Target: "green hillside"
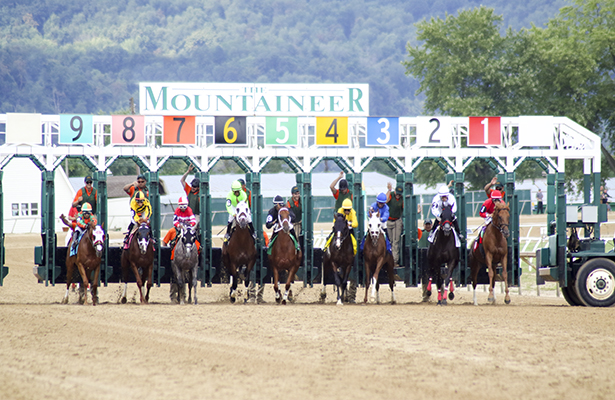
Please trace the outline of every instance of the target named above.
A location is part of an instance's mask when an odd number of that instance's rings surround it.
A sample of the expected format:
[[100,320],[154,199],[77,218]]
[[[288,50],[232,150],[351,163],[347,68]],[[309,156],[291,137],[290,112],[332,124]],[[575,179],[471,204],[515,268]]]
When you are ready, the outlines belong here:
[[139,81],[244,82],[366,82],[370,84],[371,115],[417,115],[422,113],[422,99],[414,96],[420,82],[405,75],[406,43],[415,44],[415,22],[476,7],[480,4],[491,7],[504,18],[504,26],[519,29],[534,24],[541,26],[557,14],[564,1],[538,0],[512,3],[504,0],[480,1],[409,1],[235,0],[207,1],[169,0],[130,0],[123,2],[107,0],[5,0],[0,2],[0,112],[83,113],[109,113],[127,109],[131,96],[137,100]]

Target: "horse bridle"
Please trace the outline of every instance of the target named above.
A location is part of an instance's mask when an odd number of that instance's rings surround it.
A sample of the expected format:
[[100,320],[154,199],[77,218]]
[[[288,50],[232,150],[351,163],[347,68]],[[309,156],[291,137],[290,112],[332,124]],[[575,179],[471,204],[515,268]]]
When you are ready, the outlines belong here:
[[[494,214],[492,216],[492,222],[495,227],[504,235],[504,231],[505,227],[507,229],[509,228],[509,224],[498,224],[499,221],[495,218],[496,214],[494,210]],[[498,218],[499,216],[499,212],[501,211],[496,208],[497,214]],[[510,210],[507,208],[506,208],[506,209]]]
[[289,211],[288,208],[284,207],[279,210],[278,211],[278,230],[282,230],[283,228],[283,223],[284,221],[288,221],[289,229],[292,229],[292,224],[290,218],[290,214],[289,212],[288,218],[282,219],[280,213],[283,210]]
[[[346,238],[350,235],[350,229],[347,228],[347,225],[346,228],[346,234],[342,237],[340,239],[340,247],[342,242],[343,243]],[[341,232],[341,230],[336,230],[335,233],[336,234],[339,232]],[[336,235],[335,237],[335,239],[337,239]],[[345,223],[346,223],[345,219],[344,222]]]

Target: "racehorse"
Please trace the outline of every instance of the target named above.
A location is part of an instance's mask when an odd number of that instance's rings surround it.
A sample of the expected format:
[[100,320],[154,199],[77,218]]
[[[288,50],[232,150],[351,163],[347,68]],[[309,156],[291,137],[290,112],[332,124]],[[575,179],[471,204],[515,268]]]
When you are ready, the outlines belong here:
[[483,236],[482,247],[473,243],[470,254],[471,276],[474,291],[473,296],[474,305],[478,305],[476,294],[476,289],[478,273],[482,265],[487,265],[489,280],[489,291],[488,302],[495,304],[496,299],[494,291],[495,279],[495,269],[499,262],[502,266],[502,278],[505,283],[505,303],[509,305],[510,301],[507,274],[507,265],[508,249],[507,238],[509,235],[509,226],[510,210],[508,204],[501,202],[496,204],[491,223],[485,229]]
[[372,288],[370,299],[379,303],[379,283],[378,279],[381,268],[386,265],[391,293],[391,303],[396,304],[394,289],[394,260],[392,254],[387,251],[385,235],[381,228],[380,212],[372,213],[369,222],[369,238],[365,240],[363,253],[365,269],[365,274],[366,286],[364,302],[367,303],[368,299],[368,292],[371,282]]
[[251,212],[246,202],[242,201],[237,204],[235,216],[235,228],[230,239],[222,245],[222,260],[229,273],[231,282],[230,295],[230,300],[233,304],[236,300],[236,292],[239,276],[239,268],[245,266],[244,272],[246,292],[246,302],[249,298],[248,289],[250,282],[250,274],[255,264],[257,255],[256,251],[255,242],[248,225]]
[[431,296],[431,288],[432,280],[435,280],[438,291],[438,305],[447,305],[446,285],[449,284],[450,291],[448,295],[449,300],[454,300],[454,284],[452,279],[452,275],[459,261],[459,249],[456,245],[456,239],[453,224],[453,216],[450,205],[443,208],[440,218],[441,222],[434,235],[433,242],[430,243],[427,253],[427,270],[424,279],[429,278],[427,296]]
[[97,291],[100,273],[100,266],[102,253],[104,246],[104,242],[105,234],[101,227],[91,222],[87,227],[78,246],[76,255],[70,257],[70,244],[67,250],[66,261],[67,276],[66,274],[67,290],[62,301],[63,305],[68,303],[69,289],[72,281],[75,264],[82,279],[82,284],[79,289],[79,302],[87,305],[87,298],[86,291],[90,282],[91,284],[92,305],[98,305],[98,299]]
[[[124,289],[121,301],[124,305],[126,302],[127,283],[129,278],[129,271],[133,271],[139,291],[141,304],[147,304],[149,300],[149,293],[152,286],[152,279],[154,256],[155,252],[149,221],[141,223],[132,238],[128,249],[122,250],[121,260],[122,276],[124,283]],[[147,291],[144,296],[144,285],[147,280]]]
[[[278,217],[277,228],[279,232],[272,246],[271,253],[269,257],[269,262],[273,270],[274,288],[276,302],[285,304],[291,295],[290,289],[292,281],[301,263],[302,257],[301,249],[297,250],[290,233],[292,226],[290,219],[290,214],[288,208],[281,208],[278,212]],[[284,295],[282,296],[278,287],[279,273],[280,269],[288,271],[288,276],[286,282]]]
[[333,273],[337,290],[337,305],[343,305],[342,300],[347,290],[347,282],[349,275],[354,263],[354,253],[352,240],[350,230],[347,222],[343,214],[336,213],[334,219],[334,228],[333,226],[334,235],[328,248],[323,257],[323,286],[321,296],[322,301],[326,296],[326,283],[325,276],[329,273]]
[[171,262],[172,269],[178,286],[178,300],[180,304],[185,304],[185,283],[188,282],[188,303],[192,303],[192,292],[194,289],[194,304],[197,305],[197,283],[198,261],[198,251],[195,244],[196,236],[195,228],[184,224],[180,224],[178,236],[174,250],[174,256]]

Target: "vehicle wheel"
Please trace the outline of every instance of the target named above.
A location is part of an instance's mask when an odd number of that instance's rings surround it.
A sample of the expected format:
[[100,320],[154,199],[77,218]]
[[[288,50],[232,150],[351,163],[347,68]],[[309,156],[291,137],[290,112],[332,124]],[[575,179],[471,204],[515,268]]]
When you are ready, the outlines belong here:
[[615,304],[615,263],[609,259],[603,258],[596,258],[588,261],[582,265],[577,274],[575,285],[576,291],[580,299],[585,305],[595,307],[608,307]]
[[561,288],[563,296],[570,306],[585,306],[585,304],[578,298],[574,285],[572,285],[568,287],[563,287]]

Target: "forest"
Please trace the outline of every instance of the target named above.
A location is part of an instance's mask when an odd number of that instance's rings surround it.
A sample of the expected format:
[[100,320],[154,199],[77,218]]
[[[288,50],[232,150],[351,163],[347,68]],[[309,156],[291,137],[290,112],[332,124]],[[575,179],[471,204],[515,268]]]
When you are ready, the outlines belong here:
[[[450,108],[443,99],[433,98],[439,82],[420,74],[420,51],[437,54],[435,48],[429,48],[429,25],[447,25],[451,18],[489,8],[496,19],[467,19],[467,32],[491,24],[493,38],[499,37],[506,46],[509,38],[519,41],[525,32],[549,32],[548,22],[562,18],[562,7],[575,5],[567,0],[545,0],[514,2],[499,0],[476,1],[472,0],[433,1],[369,0],[342,1],[302,0],[130,0],[122,2],[107,0],[1,0],[0,5],[0,112],[79,113],[101,114],[128,113],[131,98],[138,102],[138,83],[142,81],[332,83],[370,83],[370,115],[414,116],[432,112],[444,115],[458,115],[472,108]],[[608,124],[602,119],[593,129],[606,131]],[[526,107],[527,112],[540,115],[543,109]],[[558,107],[549,107],[550,114],[558,115]],[[70,175],[82,173],[76,165]],[[117,173],[123,173],[117,164]]]

